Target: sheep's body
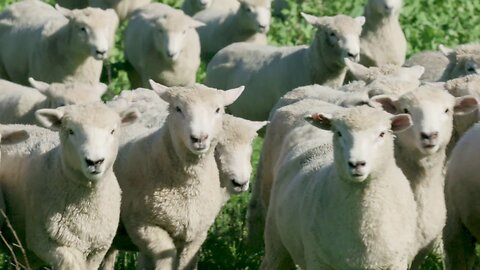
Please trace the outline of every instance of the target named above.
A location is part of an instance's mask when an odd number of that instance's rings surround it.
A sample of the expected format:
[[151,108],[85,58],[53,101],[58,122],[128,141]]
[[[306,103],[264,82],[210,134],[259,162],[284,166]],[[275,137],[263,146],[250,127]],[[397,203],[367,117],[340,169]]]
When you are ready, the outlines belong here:
[[[332,134],[325,131],[314,131],[304,125],[289,132],[282,144],[279,160],[275,168],[274,183],[269,207],[265,234],[266,254],[261,269],[288,269],[295,267],[290,260],[303,269],[407,269],[415,239],[416,206],[407,180],[395,163],[393,156],[393,135],[388,135],[384,145],[377,149],[378,156],[372,159],[374,166],[366,181],[361,183],[350,179],[343,163],[342,156],[346,154]],[[377,125],[390,130],[390,124],[386,113],[366,107],[360,107],[335,114],[333,123],[339,130],[346,131],[343,127],[354,132],[377,132]],[[334,155],[332,151],[332,139],[333,143]],[[303,116],[296,113],[298,118]]]
[[212,8],[197,13],[193,18],[206,24],[205,26],[199,27],[198,32],[200,37],[201,45],[202,55],[207,56],[213,55],[225,47],[236,42],[245,42],[263,45],[267,45],[267,38],[266,34],[269,30],[270,18],[270,0],[242,0],[240,6],[234,10],[228,10]]
[[402,3],[401,0],[392,1],[390,0],[369,0],[365,8],[364,14],[366,22],[362,30],[362,34],[360,38],[361,50],[360,63],[369,66],[378,66],[386,64],[392,64],[401,66],[405,62],[405,58],[407,49],[407,42],[399,22],[399,15]]
[[96,7],[104,9],[114,9],[120,19],[120,20],[124,20],[133,12],[137,9],[145,5],[149,4],[152,0],[59,0],[58,3],[63,7],[71,9],[80,9],[88,7],[86,6]]
[[[37,84],[41,84],[39,88],[34,88],[27,87],[4,80],[0,80],[0,123],[7,124],[36,124],[35,111],[44,108],[54,108],[65,105],[86,103],[100,101],[101,95],[106,91],[106,86],[100,84],[95,86],[83,84],[60,84],[54,83],[50,85],[37,82]],[[40,88],[43,84],[44,88]]]
[[419,65],[424,67],[425,71],[420,80],[429,82],[433,82],[441,80],[442,76],[446,70],[449,63],[449,59],[443,54],[439,51],[424,51],[426,52],[421,52],[413,55],[405,62],[405,66],[409,67],[410,66]]
[[478,192],[479,188],[478,173],[478,151],[480,151],[478,141],[480,134],[480,125],[477,124],[462,137],[454,149],[449,160],[445,186],[445,192],[447,211],[447,219],[443,234],[445,257],[445,269],[449,270],[458,269],[474,269],[476,259],[475,244],[480,238],[480,229],[478,221],[479,211],[478,206]]
[[[11,5],[0,14],[0,71],[0,77],[25,85],[29,84],[27,79],[31,77],[47,82],[63,82],[69,80],[90,83],[95,83],[99,82],[102,66],[102,60],[106,58],[109,49],[113,43],[114,34],[118,24],[118,19],[114,12],[91,8],[73,11],[65,10],[58,11],[47,4],[39,1],[23,1]],[[86,33],[80,31],[80,25],[84,26]],[[66,18],[62,13],[70,18]]]
[[157,3],[152,3],[138,10],[132,17],[125,32],[125,56],[127,61],[133,66],[134,70],[129,71],[129,75],[133,87],[149,87],[148,80],[152,79],[168,86],[180,86],[191,85],[195,83],[196,73],[200,64],[200,43],[198,35],[194,28],[200,25],[182,12],[163,4]]
[[[233,115],[252,120],[265,120],[278,99],[287,92],[297,87],[316,83],[333,87],[337,87],[342,84],[346,71],[344,59],[347,55],[356,56],[359,52],[359,43],[358,39],[363,21],[363,17],[354,19],[343,15],[332,17],[315,18],[305,15],[310,22],[318,27],[316,37],[310,47],[305,46],[287,47],[280,48],[244,43],[233,44],[219,51],[209,64],[207,70],[206,84],[215,87],[222,89],[228,88],[234,85],[246,85],[246,91],[234,105],[229,108]],[[348,40],[343,47],[337,44],[333,46],[327,43],[328,29],[335,29],[337,35],[346,36]]]
[[[45,109],[38,111],[37,115],[44,125],[51,125],[52,130],[60,130],[60,135],[38,127],[24,126],[33,137],[24,144],[2,150],[6,162],[1,167],[1,179],[2,191],[6,201],[7,214],[22,243],[29,251],[29,261],[37,266],[46,263],[57,269],[97,269],[114,238],[120,216],[120,188],[113,173],[112,166],[116,156],[118,147],[117,136],[110,131],[120,126],[120,117],[102,104],[68,106],[58,110]],[[88,161],[84,167],[85,160],[104,157],[101,162],[90,166]],[[77,135],[84,138],[76,139],[72,133]],[[90,117],[94,111],[95,117]]]
[[188,15],[193,16],[197,13],[206,9],[217,9],[230,10],[232,11],[238,9],[240,3],[236,0],[185,0],[182,5],[182,10]]

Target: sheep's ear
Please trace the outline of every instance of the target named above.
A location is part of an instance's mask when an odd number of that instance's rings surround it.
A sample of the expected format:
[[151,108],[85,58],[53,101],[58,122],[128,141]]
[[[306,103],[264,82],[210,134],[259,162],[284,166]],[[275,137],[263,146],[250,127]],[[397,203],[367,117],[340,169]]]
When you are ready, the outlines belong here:
[[358,80],[368,82],[370,81],[369,74],[370,73],[368,68],[358,63],[354,62],[347,58],[344,58],[345,63],[352,75]]
[[237,100],[240,95],[241,95],[245,88],[244,86],[240,86],[240,87],[224,91],[222,91],[222,93],[224,100],[224,106],[227,106],[231,104]]
[[252,127],[255,131],[259,131],[262,128],[268,124],[269,124],[269,121],[251,121],[250,123]]
[[331,130],[332,126],[331,122],[332,116],[328,114],[316,113],[317,114],[309,115],[305,116],[304,119],[308,122],[316,127],[317,127],[324,130]]
[[425,72],[425,68],[423,66],[417,65],[416,65],[409,67],[405,67],[403,72],[407,75],[410,80],[419,80],[424,73]]
[[168,90],[169,88],[166,86],[158,83],[150,79],[149,82],[151,86],[153,91],[159,95],[159,97],[168,103],[170,103],[171,99],[171,96]]
[[31,77],[29,77],[28,80],[31,86],[39,91],[44,94],[47,92],[50,86],[49,84],[41,81],[38,81]]
[[58,131],[61,129],[62,121],[64,114],[61,110],[55,109],[40,109],[35,112],[35,115],[38,121],[41,125],[54,131]]
[[363,16],[359,16],[355,18],[355,21],[361,26],[363,26],[365,24],[366,20],[367,19]]
[[371,98],[371,101],[375,102],[380,104],[385,111],[392,114],[396,114],[397,110],[394,100],[390,97],[385,95],[379,95]]
[[447,57],[455,52],[454,49],[450,48],[447,47],[442,44],[441,43],[438,47],[438,48],[444,56],[448,56]]
[[122,126],[126,126],[131,124],[135,122],[141,115],[139,111],[135,108],[133,109],[129,109],[124,111],[120,113],[120,115]]
[[107,91],[108,89],[108,86],[106,84],[102,83],[97,83],[93,88],[93,89],[98,95],[100,99]]
[[5,145],[11,144],[15,144],[26,140],[30,137],[27,131],[23,130],[6,129],[0,131],[1,136],[1,140],[0,144]]
[[310,24],[316,27],[329,23],[331,21],[331,17],[326,16],[322,17],[318,17],[302,12],[301,11],[301,16]]
[[55,9],[59,12],[65,17],[69,19],[71,19],[74,15],[72,11],[72,10],[65,8],[61,7],[59,4],[55,4]]
[[190,19],[189,26],[192,28],[196,28],[200,27],[205,26],[205,23],[198,21],[199,20]]
[[478,102],[476,98],[470,95],[466,95],[468,96],[459,97],[455,99],[454,114],[457,115],[465,115],[471,113],[477,109],[478,109]]
[[410,115],[406,114],[398,114],[400,115],[396,115],[390,118],[391,122],[391,130],[394,132],[401,132],[407,129],[413,125]]

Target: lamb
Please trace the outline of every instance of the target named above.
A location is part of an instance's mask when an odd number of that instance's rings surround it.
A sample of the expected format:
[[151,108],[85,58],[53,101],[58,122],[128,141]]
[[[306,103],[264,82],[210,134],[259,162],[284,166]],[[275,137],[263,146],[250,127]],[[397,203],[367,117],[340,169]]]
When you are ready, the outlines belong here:
[[[122,221],[131,240],[141,252],[141,267],[161,269],[187,269],[196,265],[196,255],[224,201],[220,185],[218,171],[213,152],[221,127],[224,111],[224,107],[234,102],[243,91],[243,87],[226,91],[220,91],[201,85],[168,88],[151,81],[153,89],[159,93],[160,97],[169,103],[169,113],[164,125],[151,134],[131,141],[121,147],[119,156],[114,168],[123,192],[121,213]],[[127,164],[138,163],[138,170],[129,170]]]
[[149,87],[148,79],[152,79],[168,86],[185,86],[195,84],[196,75],[200,62],[200,43],[198,35],[194,29],[204,24],[190,18],[181,11],[159,3],[152,3],[140,9],[132,16],[125,32],[125,58],[132,65],[134,70],[129,70],[129,77],[133,87]]
[[315,84],[325,85],[335,88],[342,84],[346,73],[345,58],[358,61],[359,53],[359,38],[361,31],[361,27],[365,21],[364,17],[353,18],[342,15],[331,17],[316,17],[303,13],[303,17],[311,24],[317,27],[315,38],[310,46],[283,47],[279,48],[243,43],[232,44],[218,52],[208,65],[207,69],[206,84],[210,86],[222,89],[226,89],[233,85],[246,85],[246,91],[234,105],[228,108],[233,115],[252,120],[266,120],[271,109],[279,98],[287,92],[299,86]]
[[107,86],[101,82],[94,85],[75,83],[62,84],[56,83],[49,84],[29,78],[29,81],[33,88],[27,87],[4,80],[0,80],[0,123],[7,124],[37,124],[35,116],[35,111],[44,108],[55,108],[66,105],[88,103],[101,101],[101,96],[107,91]]
[[271,0],[236,0],[240,2],[240,7],[233,11],[218,9],[207,9],[196,14],[193,18],[206,24],[205,26],[197,28],[200,37],[202,54],[204,56],[212,56],[224,47],[236,42],[245,42],[262,45],[267,45],[267,40],[266,33],[268,32],[270,23],[271,15],[270,9],[271,5]]
[[56,82],[75,81],[94,84],[100,80],[102,61],[106,59],[109,51],[113,44],[115,31],[118,25],[118,18],[113,10],[102,10],[94,8],[88,8],[80,10],[68,10],[57,5],[56,10],[47,4],[37,0],[28,0],[15,3],[6,8],[0,15],[0,66],[0,77],[20,84],[27,85],[29,76],[48,83]]
[[139,8],[150,3],[151,0],[58,0],[57,3],[64,7],[71,9],[82,9],[88,7],[88,6],[101,8],[104,9],[113,9],[122,21],[128,18],[129,15]]
[[58,109],[42,109],[37,111],[36,115],[40,123],[51,130],[59,132],[55,140],[55,133],[42,131],[40,127],[26,126],[27,130],[41,135],[20,146],[2,149],[5,164],[1,165],[0,176],[1,186],[6,203],[7,215],[23,244],[27,248],[31,267],[37,267],[47,263],[55,269],[97,269],[111,244],[117,228],[120,216],[120,202],[121,192],[112,168],[118,149],[119,127],[135,120],[138,114],[135,110],[124,111],[121,116],[101,103],[66,106]]
[[[297,265],[303,269],[407,269],[412,255],[412,246],[415,242],[416,206],[408,181],[396,164],[393,151],[394,137],[392,133],[403,131],[411,125],[409,115],[392,116],[379,109],[362,106],[334,113],[332,117],[327,114],[314,114],[308,118],[319,129],[328,130],[315,132],[295,129],[288,134],[282,148],[280,165],[276,167],[276,171],[268,213],[265,235],[266,254],[260,269],[293,269]],[[322,155],[328,154],[328,162]]]
[[360,39],[360,63],[367,66],[378,66],[386,64],[391,64],[401,66],[405,61],[407,46],[407,42],[400,25],[399,18],[400,11],[402,4],[402,0],[369,0],[365,7],[364,14],[366,21]]
[[446,214],[444,191],[444,167],[446,155],[446,148],[451,136],[453,123],[453,115],[472,113],[478,107],[476,99],[471,96],[455,98],[447,92],[430,85],[423,85],[417,89],[401,96],[396,100],[383,96],[378,96],[373,99],[381,103],[386,111],[394,114],[403,113],[408,113],[412,116],[413,126],[405,131],[398,134],[395,143],[395,159],[410,183],[417,205],[418,220],[417,227],[417,254],[412,264],[412,269],[418,269],[426,256],[432,249],[441,236],[442,230],[445,224]]
[[479,145],[478,143],[480,126],[476,123],[460,140],[453,150],[449,161],[446,175],[445,194],[447,213],[446,225],[443,230],[444,251],[445,257],[444,262],[446,270],[461,269],[475,269],[476,254],[475,245],[479,238],[478,215],[478,157]]
[[197,13],[203,10],[211,8],[217,9],[230,10],[232,11],[238,9],[240,3],[236,0],[185,0],[182,5],[182,9],[185,13],[186,14],[190,16],[194,16]]

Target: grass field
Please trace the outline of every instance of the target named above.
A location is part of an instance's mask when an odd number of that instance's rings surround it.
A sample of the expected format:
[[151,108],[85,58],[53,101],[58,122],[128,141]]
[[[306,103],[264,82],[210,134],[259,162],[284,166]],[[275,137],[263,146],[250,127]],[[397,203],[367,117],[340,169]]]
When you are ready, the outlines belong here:
[[[408,55],[419,51],[434,49],[440,44],[451,46],[462,43],[478,41],[480,36],[480,22],[477,15],[480,14],[480,1],[436,0],[406,0],[402,13],[401,20],[409,45]],[[206,269],[210,270],[219,269],[258,269],[262,254],[253,254],[246,251],[245,244],[246,232],[245,215],[250,194],[246,193],[231,199],[217,218],[216,222],[211,229],[207,240],[202,248],[199,269]],[[302,4],[298,4],[296,0],[288,0],[291,5],[291,9],[285,12],[286,20],[274,19],[269,34],[269,42],[278,45],[308,44],[314,32],[313,28],[305,23],[299,15],[300,11],[318,15],[333,15],[341,13],[354,16],[361,15],[365,0],[305,0]],[[124,69],[125,65],[122,50],[122,27],[118,30],[116,46],[106,66],[102,81],[109,85],[109,91],[104,99],[108,99],[125,89],[129,89],[129,83]],[[134,269],[135,261],[135,255],[131,253],[122,253],[117,263],[117,269]],[[426,270],[442,269],[440,261],[435,258],[430,258],[421,269]],[[251,159],[255,169],[262,143],[262,139],[256,139],[255,144],[255,151]],[[205,76],[206,61],[199,70],[197,78],[201,82]],[[160,1],[177,7],[181,4],[179,0]],[[0,10],[15,0],[0,0]],[[5,261],[1,269],[8,269],[9,257],[3,256]]]

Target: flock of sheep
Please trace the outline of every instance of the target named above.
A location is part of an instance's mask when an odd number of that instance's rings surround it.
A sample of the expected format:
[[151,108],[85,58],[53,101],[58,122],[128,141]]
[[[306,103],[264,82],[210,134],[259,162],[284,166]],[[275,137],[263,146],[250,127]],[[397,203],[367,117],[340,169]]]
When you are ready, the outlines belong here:
[[[144,0],[62,0],[54,7],[37,0],[27,0],[13,4],[0,13],[0,129],[1,145],[0,178],[0,223],[4,248],[18,265],[29,269],[48,265],[56,269],[113,269],[118,250],[138,251],[138,269],[196,269],[199,251],[221,207],[231,196],[248,190],[251,171],[252,141],[268,122],[248,214],[249,242],[253,250],[266,247],[261,269],[419,269],[428,254],[434,252],[443,257],[446,269],[472,269],[476,267],[475,240],[480,238],[476,161],[480,150],[479,104],[480,89],[480,44],[464,44],[452,50],[441,45],[438,51],[422,52],[405,61],[407,42],[398,21],[403,0],[368,0],[363,15],[355,18],[343,15],[317,17],[302,12],[301,16],[317,30],[311,44],[304,46],[277,47],[266,45],[272,10],[288,5],[282,0],[206,0],[185,0],[182,10]],[[99,82],[103,62],[109,55],[119,22],[129,20],[123,36],[130,83],[135,90],[125,91],[105,104],[100,101],[108,86]],[[194,82],[202,58],[211,56],[204,85]]]

